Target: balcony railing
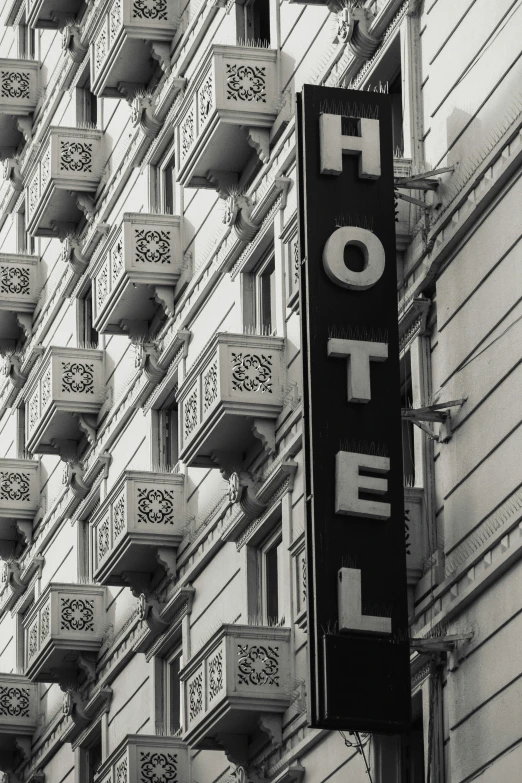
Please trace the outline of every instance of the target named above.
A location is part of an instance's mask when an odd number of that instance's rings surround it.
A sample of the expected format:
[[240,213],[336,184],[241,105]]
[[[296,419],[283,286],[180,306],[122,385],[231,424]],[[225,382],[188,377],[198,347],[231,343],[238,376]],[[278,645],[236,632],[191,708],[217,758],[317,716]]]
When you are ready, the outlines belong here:
[[180,674],[184,692],[184,740],[192,747],[211,747],[214,739],[219,736],[252,734],[262,714],[282,714],[289,706],[290,629],[278,627],[257,627],[237,625],[223,625],[183,669]]
[[54,236],[73,232],[84,215],[91,216],[95,204],[89,193],[94,193],[99,185],[103,166],[101,145],[102,141],[102,132],[95,129],[84,129],[51,127],[27,179],[26,202],[27,230],[33,236]]
[[0,58],[0,151],[3,159],[11,157],[15,154],[23,138],[30,138],[32,127],[32,114],[36,107],[39,95],[39,62],[20,59]]
[[223,333],[218,333],[205,349],[189,371],[179,391],[178,397],[180,414],[180,459],[189,465],[216,467],[221,452],[241,454],[248,449],[254,435],[260,438],[269,449],[273,446],[274,424],[283,407],[283,360],[284,342],[283,338]]
[[0,253],[0,311],[32,313],[38,300],[38,257],[30,255]]
[[6,750],[19,737],[30,736],[37,730],[37,699],[36,686],[23,675],[0,673],[0,751]]
[[147,85],[152,77],[154,68],[157,64],[151,56],[151,47],[167,41],[165,57],[169,56],[169,44],[176,31],[177,16],[175,12],[176,4],[165,0],[113,0],[100,17],[93,36],[91,47],[91,71],[93,75],[92,90],[95,95],[123,97],[128,85]]
[[77,584],[50,583],[33,608],[24,619],[25,651],[25,674],[31,681],[52,682],[59,682],[65,670],[75,669],[79,656],[93,656],[102,646],[105,617],[105,588],[100,586]]
[[123,333],[122,322],[126,319],[138,319],[150,322],[157,309],[155,295],[162,301],[168,298],[173,306],[174,288],[180,277],[182,269],[182,257],[179,231],[180,217],[165,215],[127,214],[123,218],[121,230],[112,241],[99,266],[93,281],[94,327],[101,333]]
[[4,542],[17,540],[20,533],[26,540],[31,541],[33,519],[39,507],[40,498],[39,461],[32,460],[1,458],[0,463],[0,539]]
[[158,566],[158,556],[164,549],[168,552],[161,562],[167,561],[169,550],[174,554],[182,539],[181,520],[184,475],[180,474],[162,473],[146,471],[125,471],[101,505],[92,521],[93,553],[93,570],[95,580],[103,584],[125,584],[122,574],[130,572],[153,573]]
[[86,0],[25,0],[26,4],[26,16],[28,26],[34,28],[55,28],[67,21],[76,16],[80,10],[84,7]]
[[39,61],[20,59],[0,58],[0,114],[26,116],[35,110],[39,95]]
[[141,735],[128,735],[101,766],[94,778],[95,783],[147,783],[166,783],[170,780],[174,783],[190,783],[189,769],[188,748],[180,739],[169,736]]
[[93,442],[95,438],[96,416],[105,398],[103,371],[103,351],[92,349],[52,347],[47,349],[34,376],[27,385],[24,394],[26,401],[26,442],[28,451],[32,453],[57,453],[60,441],[79,441],[84,433]]
[[422,578],[424,571],[424,565],[429,555],[427,538],[428,534],[424,511],[424,489],[416,487],[404,487],[405,507],[406,547],[407,578],[408,584],[415,585]]
[[276,76],[276,51],[263,48],[215,45],[209,46],[209,51],[200,68],[191,81],[176,121],[178,135],[179,163],[178,179],[184,186],[211,187],[231,184],[244,167],[254,147],[262,159],[268,158],[269,130],[277,116],[279,97]]

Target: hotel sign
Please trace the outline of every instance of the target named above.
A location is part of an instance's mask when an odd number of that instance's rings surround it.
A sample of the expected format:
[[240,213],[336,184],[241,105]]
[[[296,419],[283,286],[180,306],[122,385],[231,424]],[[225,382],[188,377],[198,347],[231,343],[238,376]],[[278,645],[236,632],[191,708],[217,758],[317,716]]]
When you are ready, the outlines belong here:
[[313,727],[376,732],[400,732],[408,728],[410,709],[410,689],[401,436],[391,105],[388,95],[305,85],[298,99],[298,141],[302,343],[304,368],[308,597],[308,621],[310,676],[310,722]]

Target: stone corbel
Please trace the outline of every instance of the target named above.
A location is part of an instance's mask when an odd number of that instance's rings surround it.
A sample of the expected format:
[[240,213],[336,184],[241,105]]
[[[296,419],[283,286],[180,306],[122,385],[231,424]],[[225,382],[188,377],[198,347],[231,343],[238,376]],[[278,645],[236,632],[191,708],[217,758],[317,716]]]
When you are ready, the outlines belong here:
[[32,332],[32,313],[26,313],[16,312],[15,315],[18,324],[24,333],[26,339],[30,339]]
[[27,375],[24,375],[21,371],[21,361],[19,355],[15,353],[7,353],[3,355],[4,363],[2,369],[2,374],[6,377],[8,377],[13,387],[19,389],[23,387],[27,379]]
[[95,201],[93,197],[86,193],[73,191],[69,191],[71,196],[73,197],[77,206],[83,213],[88,223],[92,223],[95,215]]
[[255,437],[260,440],[264,450],[269,455],[274,455],[276,450],[275,431],[275,422],[267,419],[254,419],[252,426],[252,431]]
[[247,141],[250,146],[255,149],[259,158],[262,163],[268,163],[270,156],[270,129],[250,127],[247,130]]
[[14,191],[18,192],[22,192],[23,188],[23,182],[20,170],[19,161],[13,157],[4,159],[3,164],[3,176],[4,180],[9,181]]
[[62,50],[76,63],[82,63],[88,51],[88,46],[82,43],[81,31],[77,24],[70,22],[62,28]]
[[145,136],[149,138],[155,138],[161,129],[163,124],[161,120],[156,119],[154,115],[155,99],[150,95],[137,93],[132,100],[132,105],[131,120],[133,127],[140,126]]
[[365,60],[369,59],[374,53],[380,42],[379,40],[369,33],[369,29],[374,18],[366,7],[355,5],[339,9],[336,35],[333,42],[343,43],[347,43],[355,56]]
[[96,415],[85,413],[76,413],[75,416],[77,418],[80,429],[85,434],[90,445],[94,445],[96,443],[97,427],[97,420]]
[[32,141],[32,136],[33,118],[31,114],[26,116],[16,116],[16,124],[17,128],[22,134],[27,144]]
[[17,749],[22,757],[24,761],[28,761],[31,756],[31,750],[32,740],[30,736],[25,736],[17,735],[15,738],[15,745]]
[[15,522],[17,530],[26,545],[28,546],[32,543],[33,533],[33,523],[28,520],[24,520],[16,519]]
[[134,342],[136,352],[135,359],[135,364],[136,368],[143,371],[148,381],[155,385],[159,383],[165,377],[166,371],[159,366],[158,359],[159,354],[156,345],[152,342]]
[[81,276],[88,266],[88,261],[82,257],[81,248],[79,238],[75,235],[65,236],[62,242],[62,258],[72,269],[75,275]]
[[212,187],[217,191],[220,198],[227,199],[232,189],[237,186],[238,176],[235,172],[229,172],[212,169],[207,172],[206,178],[210,185]]
[[76,462],[67,462],[65,475],[64,476],[64,482],[76,498],[80,499],[84,499],[87,495],[90,489],[90,487],[83,482],[84,471],[79,462],[75,461]]
[[159,64],[164,74],[168,74],[171,69],[170,46],[169,42],[151,41],[150,44],[151,55]]
[[281,202],[280,209],[283,210],[286,208],[287,200],[288,196],[288,192],[292,183],[291,178],[283,176],[276,176],[275,181],[275,186],[278,191],[281,192]]
[[247,519],[254,519],[260,516],[267,509],[267,504],[259,500],[257,496],[259,486],[246,471],[231,473],[229,480],[228,498],[231,503],[238,502]]
[[223,221],[224,224],[233,227],[237,237],[244,242],[250,242],[255,236],[261,225],[250,217],[254,206],[250,198],[244,194],[232,193],[227,199]]
[[176,549],[172,547],[158,547],[156,554],[156,559],[165,571],[168,577],[169,577],[174,581],[177,574],[177,562]]
[[156,285],[154,286],[155,300],[164,309],[165,313],[168,317],[172,317],[174,314],[174,288],[170,286]]
[[261,730],[266,734],[272,749],[280,748],[282,744],[282,714],[266,713],[261,713],[258,720],[258,724]]

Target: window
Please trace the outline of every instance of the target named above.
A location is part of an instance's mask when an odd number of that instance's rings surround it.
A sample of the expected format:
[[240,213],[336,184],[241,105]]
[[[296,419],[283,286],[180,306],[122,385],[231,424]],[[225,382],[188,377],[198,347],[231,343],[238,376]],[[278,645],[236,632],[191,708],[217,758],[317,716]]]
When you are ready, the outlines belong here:
[[81,124],[89,124],[95,127],[98,127],[98,98],[91,92],[89,80],[81,86],[76,89],[76,112],[77,122]]
[[179,674],[181,666],[181,647],[174,652],[174,653],[166,662],[166,708],[167,728],[168,734],[175,734],[181,729],[181,686]]
[[274,252],[273,248],[258,264],[251,273],[244,275],[244,323],[246,328],[252,328],[258,333],[268,335],[275,334],[276,316],[276,289]]
[[95,777],[103,762],[102,735],[102,723],[104,719],[103,717],[92,728],[77,750],[79,767],[79,783],[95,783]]
[[260,608],[264,623],[272,625],[278,623],[284,619],[282,616],[284,595],[284,580],[282,574],[282,561],[283,553],[281,528],[277,529],[259,550],[259,566],[261,607]]
[[94,329],[93,324],[92,292],[90,288],[87,293],[83,298],[78,299],[78,340],[80,345],[84,345],[90,347],[97,347],[98,343],[98,332]]
[[160,201],[163,211],[168,214],[174,214],[175,208],[175,167],[174,160],[172,157],[161,169],[161,201]]
[[159,461],[161,469],[170,470],[175,466],[178,461],[178,410],[176,405],[172,405],[174,406],[158,411],[159,443],[160,452],[159,455]]
[[238,6],[238,39],[241,41],[260,41],[269,45],[271,40],[270,33],[270,0],[246,0],[243,6]]
[[[414,437],[414,426],[411,421],[403,419],[402,424],[403,469],[404,486],[414,486],[415,480],[415,460]],[[410,350],[407,350],[400,360],[401,408],[413,408],[413,395],[411,361],[411,355]]]
[[161,653],[166,657],[155,657],[154,661],[155,675],[155,696],[156,734],[177,735],[182,727],[181,693],[180,673],[182,656],[182,647],[177,634],[178,642],[168,653]]
[[22,24],[18,28],[18,45],[19,57],[22,59],[36,59],[36,31],[32,28],[30,28]]

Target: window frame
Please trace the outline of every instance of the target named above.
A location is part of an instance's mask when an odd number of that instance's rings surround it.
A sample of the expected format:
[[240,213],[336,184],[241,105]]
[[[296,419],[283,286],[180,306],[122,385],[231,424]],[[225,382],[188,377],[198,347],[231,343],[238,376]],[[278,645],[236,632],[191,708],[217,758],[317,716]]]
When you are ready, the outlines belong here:
[[[286,619],[281,613],[283,601],[282,598],[283,594],[284,576],[281,562],[283,555],[283,549],[279,554],[276,550],[283,546],[283,537],[282,522],[280,517],[278,521],[265,539],[257,548],[257,588],[259,599],[258,611],[262,619],[263,624],[268,625],[274,624],[283,625]],[[275,617],[269,614],[269,587],[267,561],[267,555],[275,549],[276,552],[277,598],[277,616]]]

